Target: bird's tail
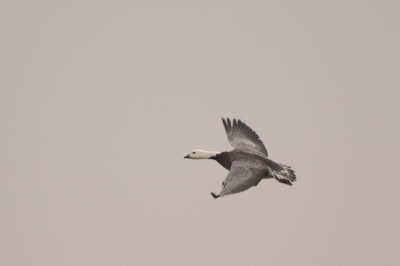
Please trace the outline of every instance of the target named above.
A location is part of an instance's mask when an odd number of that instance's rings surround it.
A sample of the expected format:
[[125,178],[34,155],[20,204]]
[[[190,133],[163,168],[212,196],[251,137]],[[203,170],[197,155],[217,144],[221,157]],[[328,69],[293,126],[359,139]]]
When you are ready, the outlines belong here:
[[289,185],[293,185],[290,183],[296,181],[296,177],[295,173],[291,168],[290,166],[283,164],[279,163],[279,164],[284,170],[278,172],[278,171],[273,173],[273,175],[279,182],[284,183]]

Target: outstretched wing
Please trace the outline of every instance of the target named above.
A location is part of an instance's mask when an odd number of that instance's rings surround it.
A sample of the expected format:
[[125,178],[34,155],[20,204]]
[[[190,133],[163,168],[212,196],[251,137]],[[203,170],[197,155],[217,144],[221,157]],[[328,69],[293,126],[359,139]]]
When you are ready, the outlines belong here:
[[233,119],[233,124],[228,117],[226,122],[222,117],[222,119],[228,139],[231,145],[236,149],[242,149],[255,151],[260,152],[266,156],[268,156],[267,150],[257,134],[253,130],[240,120]]
[[218,195],[211,193],[213,196],[215,198],[244,191],[248,189],[253,186],[255,186],[262,180],[265,173],[265,169],[256,168],[250,164],[238,161],[234,161],[231,166],[230,171],[223,184],[223,188],[220,194]]

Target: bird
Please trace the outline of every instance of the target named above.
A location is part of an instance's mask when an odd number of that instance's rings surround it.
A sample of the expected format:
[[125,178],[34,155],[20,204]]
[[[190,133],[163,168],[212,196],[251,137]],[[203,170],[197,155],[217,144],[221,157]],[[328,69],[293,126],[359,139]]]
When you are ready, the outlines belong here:
[[186,159],[210,159],[215,160],[230,172],[222,183],[222,190],[218,195],[213,192],[210,193],[215,199],[224,196],[245,191],[254,186],[257,186],[262,179],[274,179],[283,184],[292,186],[292,182],[296,182],[296,177],[295,173],[290,166],[281,163],[277,163],[269,159],[267,150],[257,133],[239,119],[231,121],[228,117],[226,120],[222,118],[223,123],[229,143],[234,149],[230,151],[219,152],[215,151],[209,151],[198,149],[194,150],[184,157]]

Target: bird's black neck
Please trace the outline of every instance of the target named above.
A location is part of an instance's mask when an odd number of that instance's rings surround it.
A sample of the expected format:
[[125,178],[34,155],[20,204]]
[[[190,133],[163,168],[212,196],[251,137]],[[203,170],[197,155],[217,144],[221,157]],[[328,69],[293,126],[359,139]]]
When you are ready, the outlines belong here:
[[228,170],[230,170],[231,165],[231,161],[230,157],[229,152],[222,152],[211,158],[215,160],[225,168]]

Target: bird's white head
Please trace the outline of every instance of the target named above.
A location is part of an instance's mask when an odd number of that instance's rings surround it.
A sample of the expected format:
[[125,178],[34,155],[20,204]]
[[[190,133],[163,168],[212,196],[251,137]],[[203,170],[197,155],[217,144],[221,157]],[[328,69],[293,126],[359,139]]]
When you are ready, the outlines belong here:
[[207,151],[199,149],[195,149],[186,156],[183,158],[194,159],[214,159],[217,154],[219,154],[219,152],[213,151]]

